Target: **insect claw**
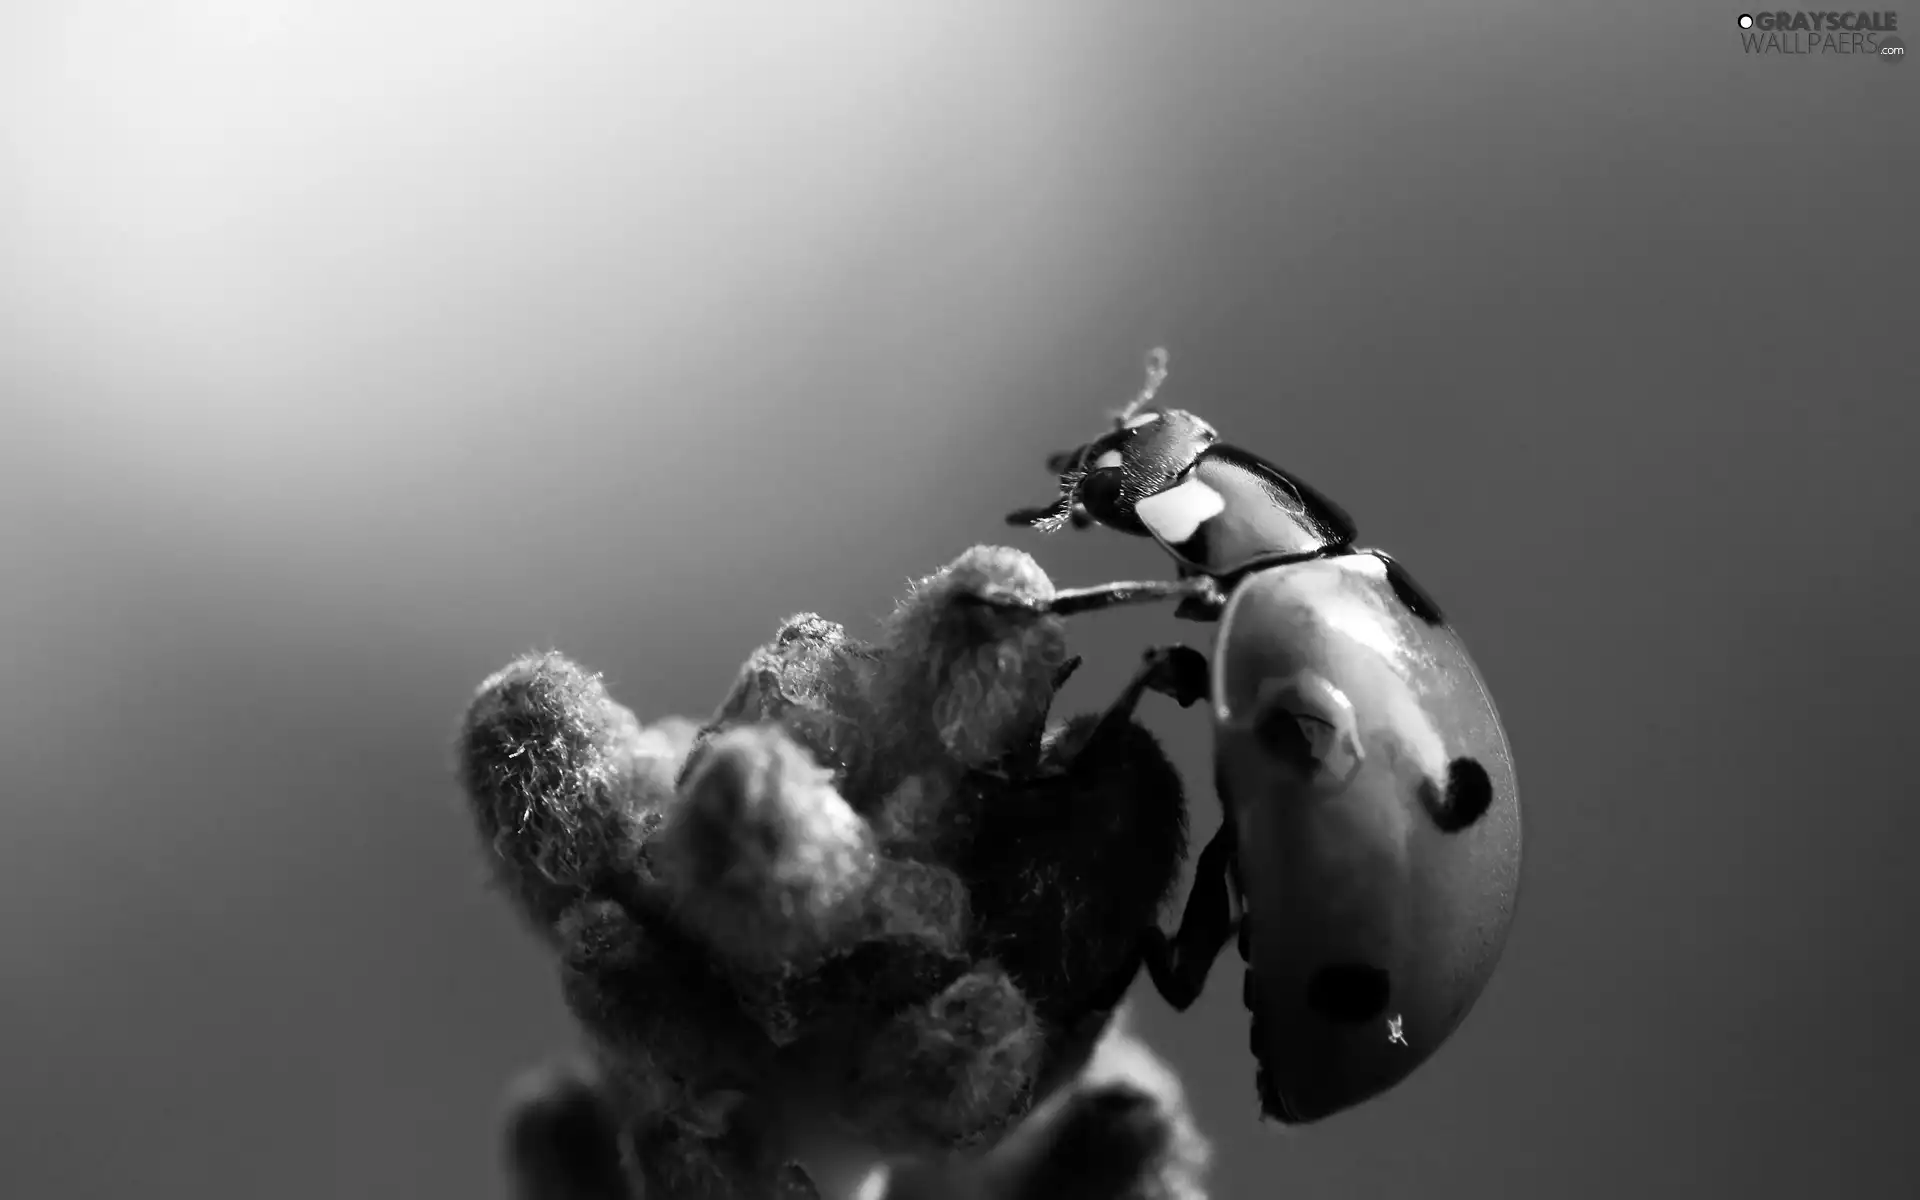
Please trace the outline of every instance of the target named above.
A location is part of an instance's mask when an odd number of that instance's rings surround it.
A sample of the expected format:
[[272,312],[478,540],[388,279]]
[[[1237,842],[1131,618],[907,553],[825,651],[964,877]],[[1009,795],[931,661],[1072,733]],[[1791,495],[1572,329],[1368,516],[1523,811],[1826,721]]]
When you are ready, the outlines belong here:
[[1171,698],[1183,709],[1208,698],[1210,689],[1210,668],[1205,656],[1199,651],[1185,645],[1168,645],[1151,648],[1143,654],[1144,681],[1146,686]]
[[1073,655],[1064,661],[1055,673],[1052,682],[1053,689],[1058,692],[1083,664],[1083,656]]

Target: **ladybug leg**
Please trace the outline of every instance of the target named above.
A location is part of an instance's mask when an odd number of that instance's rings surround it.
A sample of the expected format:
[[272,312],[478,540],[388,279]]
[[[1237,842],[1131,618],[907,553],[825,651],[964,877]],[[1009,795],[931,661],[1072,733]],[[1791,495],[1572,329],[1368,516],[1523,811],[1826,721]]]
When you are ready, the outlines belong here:
[[1041,602],[1042,610],[1053,615],[1069,616],[1123,606],[1186,600],[1195,597],[1208,598],[1218,595],[1219,587],[1209,578],[1203,576],[1179,580],[1121,581],[1081,588],[1057,590],[1050,601]]
[[1226,599],[1226,589],[1215,580],[1190,566],[1182,565],[1178,571],[1177,578],[1193,587],[1192,593],[1181,599],[1174,612],[1175,619],[1208,623],[1217,622],[1224,611]]
[[1171,698],[1184,709],[1208,698],[1210,691],[1210,667],[1204,654],[1188,646],[1177,644],[1150,648],[1143,657],[1141,680],[1146,688]]
[[1042,616],[1071,616],[1125,606],[1162,603],[1217,591],[1210,579],[1183,580],[1121,581],[1081,588],[1057,590],[1049,600],[1002,591],[960,594],[955,601]]
[[[1209,667],[1204,655],[1185,645],[1154,647],[1145,652],[1140,668],[1101,716],[1096,726],[1070,760],[1042,771],[1024,771],[1026,780],[1055,779],[1069,775],[1083,758],[1107,754],[1109,739],[1121,735],[1131,721],[1141,699],[1150,691],[1166,695],[1185,708],[1207,697],[1209,685]],[[1079,655],[1065,661],[1055,676],[1055,689],[1082,663]],[[1010,781],[1016,772],[1001,768],[979,768],[978,773],[997,780]]]
[[[1040,771],[1036,766],[1041,751],[1040,744],[1017,749],[997,763],[973,767],[973,775],[1004,784],[1012,784],[1020,780],[1028,781],[1059,776],[1067,772],[1063,769]],[[1050,682],[1051,690],[1057,694],[1084,663],[1083,655],[1071,655],[1055,669]]]
[[[1102,715],[1098,724],[1074,757],[1076,762],[1085,755],[1104,753],[1103,736],[1117,733],[1131,722],[1140,700],[1150,691],[1169,696],[1184,708],[1206,698],[1209,685],[1209,668],[1205,655],[1183,644],[1151,648],[1143,654],[1141,665],[1119,695]],[[1069,763],[1060,773],[1072,769]]]
[[1234,844],[1231,825],[1223,824],[1197,859],[1195,879],[1177,932],[1170,937],[1157,928],[1150,928],[1142,934],[1141,958],[1158,992],[1178,1012],[1191,1006],[1203,991],[1211,966],[1232,936],[1234,925],[1230,894],[1230,874],[1233,862]]
[[1072,616],[1118,607],[1175,601],[1197,600],[1207,605],[1224,604],[1224,595],[1218,583],[1205,575],[1174,580],[1118,581],[1088,587],[1058,590],[1048,599],[995,590],[957,595],[956,601],[1037,615]]
[[1216,595],[1195,595],[1182,600],[1173,614],[1176,619],[1210,623],[1218,622],[1224,609],[1224,597]]

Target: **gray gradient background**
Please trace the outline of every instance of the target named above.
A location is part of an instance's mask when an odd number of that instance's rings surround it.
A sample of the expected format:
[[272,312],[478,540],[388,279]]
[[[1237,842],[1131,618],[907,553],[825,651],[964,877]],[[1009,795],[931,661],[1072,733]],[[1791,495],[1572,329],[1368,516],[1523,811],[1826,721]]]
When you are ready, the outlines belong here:
[[[553,644],[595,666],[643,713],[704,712],[781,615],[812,608],[866,629],[907,580],[980,540],[1015,539],[1069,584],[1167,569],[1144,543],[1003,533],[1002,512],[1048,494],[1038,461],[1127,397],[1149,345],[1174,348],[1173,397],[1340,498],[1450,606],[1496,690],[1517,749],[1531,827],[1524,907],[1502,973],[1455,1042],[1390,1099],[1295,1136],[1258,1129],[1233,972],[1183,1019],[1140,990],[1142,1026],[1181,1065],[1219,1150],[1220,1197],[1897,1196],[1915,1185],[1915,716],[1920,275],[1914,255],[1920,64],[1744,57],[1729,3],[872,4],[861,6],[155,3],[13,0],[0,9],[0,1089],[0,1197],[497,1197],[492,1122],[507,1077],[569,1039],[547,966],[489,894],[447,775],[447,740],[471,687],[518,650]],[[1074,707],[1102,704],[1145,642],[1195,631],[1137,612],[1086,620]],[[1149,715],[1197,780],[1207,778],[1201,723],[1162,705]],[[1198,785],[1196,830],[1218,818]]]

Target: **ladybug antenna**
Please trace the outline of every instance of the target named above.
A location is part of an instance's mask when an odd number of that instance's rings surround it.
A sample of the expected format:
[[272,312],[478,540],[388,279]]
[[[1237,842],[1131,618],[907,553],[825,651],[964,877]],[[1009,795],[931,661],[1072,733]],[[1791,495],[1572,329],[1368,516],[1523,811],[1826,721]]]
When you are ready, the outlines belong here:
[[1060,493],[1054,505],[1043,514],[1031,519],[1031,527],[1043,534],[1056,532],[1072,523],[1078,504],[1077,492],[1079,483],[1086,473],[1084,467],[1077,465],[1061,478]]
[[1152,402],[1169,374],[1169,353],[1165,347],[1154,347],[1146,357],[1146,378],[1142,387],[1133,400],[1115,417],[1114,424],[1116,429],[1124,428],[1126,422],[1144,407]]
[[1058,496],[1053,504],[1044,511],[1033,513],[1028,519],[1031,527],[1042,533],[1053,533],[1071,524],[1085,524],[1084,514],[1080,510],[1078,492],[1080,484],[1088,472],[1091,456],[1089,447],[1081,447],[1060,475]]
[[[1060,477],[1060,492],[1054,504],[1042,512],[1028,510],[1014,515],[1039,532],[1052,533],[1068,526],[1087,523],[1087,518],[1078,501],[1079,485],[1088,472],[1095,444],[1082,447]],[[1124,429],[1128,420],[1153,401],[1169,373],[1169,353],[1165,347],[1154,347],[1146,357],[1146,379],[1137,394],[1113,419],[1115,432]]]

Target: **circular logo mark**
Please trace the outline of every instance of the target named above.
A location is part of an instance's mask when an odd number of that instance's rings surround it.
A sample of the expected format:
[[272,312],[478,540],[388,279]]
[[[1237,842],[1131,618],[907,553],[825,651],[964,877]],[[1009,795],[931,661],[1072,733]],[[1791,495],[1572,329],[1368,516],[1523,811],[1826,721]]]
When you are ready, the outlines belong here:
[[1903,40],[1896,36],[1890,36],[1880,40],[1878,53],[1883,60],[1899,62],[1906,57],[1906,48]]
[[1753,28],[1754,23],[1754,19],[1752,15],[1748,14],[1741,14],[1737,19],[1738,27],[1744,30]]

